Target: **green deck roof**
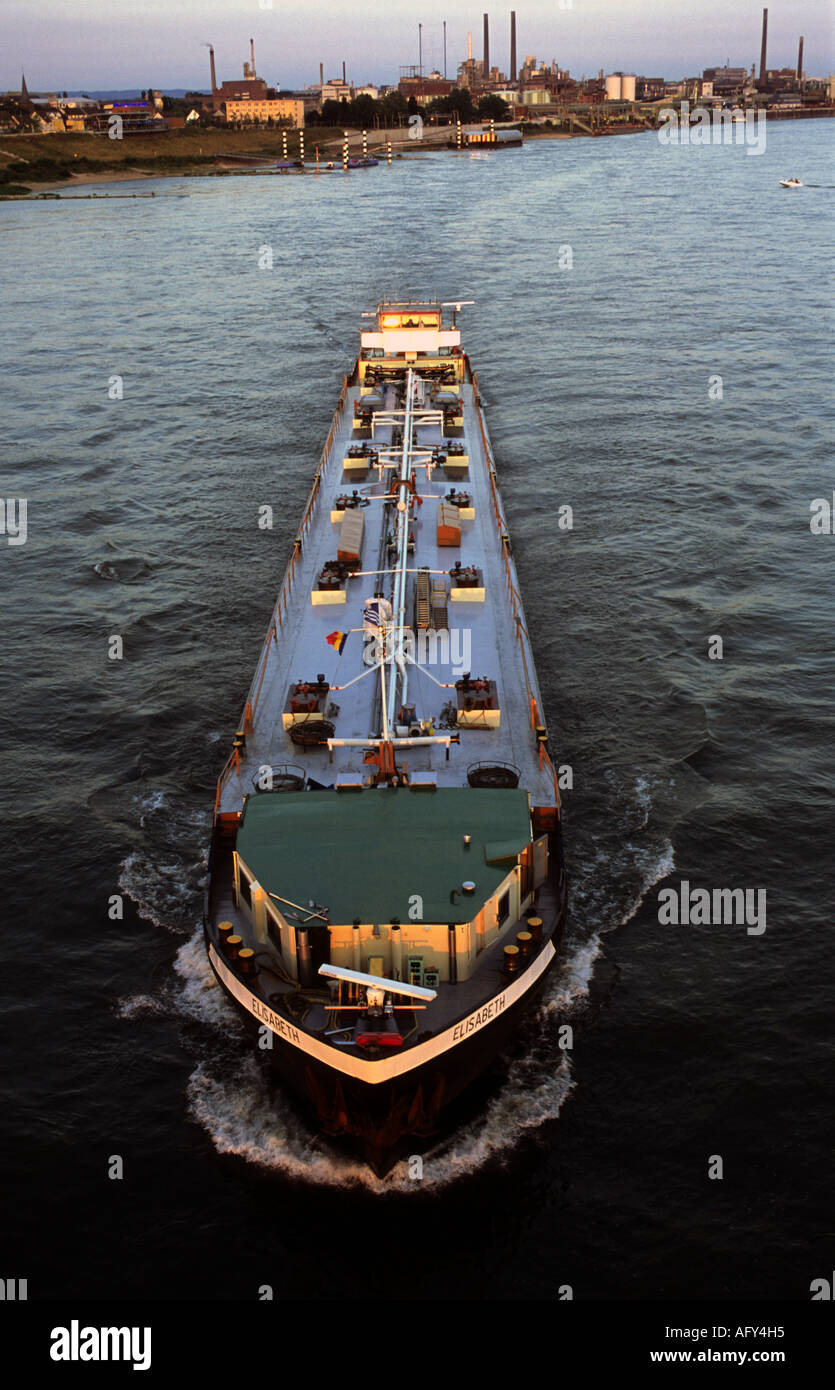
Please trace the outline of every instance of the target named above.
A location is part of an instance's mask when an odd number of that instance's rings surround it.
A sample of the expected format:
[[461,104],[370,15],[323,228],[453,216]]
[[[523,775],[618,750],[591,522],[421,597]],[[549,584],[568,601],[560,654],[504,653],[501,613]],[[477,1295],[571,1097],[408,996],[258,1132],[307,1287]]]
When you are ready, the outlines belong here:
[[[453,788],[430,790],[384,788],[350,792],[328,791],[251,795],[237,839],[237,854],[264,889],[305,907],[310,899],[329,908],[330,923],[366,922],[386,924],[394,916],[409,921],[409,899],[418,893],[423,899],[423,922],[469,921],[509,873],[509,864],[486,863],[486,850],[519,851],[531,840],[528,794],[525,790]],[[462,898],[460,888],[465,879],[476,883],[474,897]],[[471,835],[471,847],[464,848],[463,834]],[[454,903],[449,900],[452,889],[460,891]]]

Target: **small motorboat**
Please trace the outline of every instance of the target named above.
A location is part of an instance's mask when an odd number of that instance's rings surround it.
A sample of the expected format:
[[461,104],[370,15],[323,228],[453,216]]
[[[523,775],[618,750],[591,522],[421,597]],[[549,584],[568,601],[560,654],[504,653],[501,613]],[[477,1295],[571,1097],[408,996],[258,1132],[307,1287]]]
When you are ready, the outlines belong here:
[[793,178],[788,180],[781,180],[780,185],[785,188],[798,188],[803,187],[802,181]]

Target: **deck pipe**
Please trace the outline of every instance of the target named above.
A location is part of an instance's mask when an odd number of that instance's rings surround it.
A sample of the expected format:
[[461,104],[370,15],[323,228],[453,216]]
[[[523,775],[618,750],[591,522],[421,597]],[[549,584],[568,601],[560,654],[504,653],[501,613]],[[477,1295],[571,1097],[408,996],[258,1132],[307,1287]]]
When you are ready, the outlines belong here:
[[314,982],[313,967],[308,929],[304,927],[297,927],[296,932],[297,954],[299,981],[301,985],[306,987],[311,986]]
[[355,919],[353,924],[352,937],[352,968],[358,972],[361,970],[361,938],[360,923],[359,919]]
[[449,981],[452,985],[457,983],[457,959],[456,936],[456,924],[450,923],[448,926],[448,945],[449,967]]
[[394,921],[391,925],[391,965],[392,977],[398,980],[402,979],[402,940],[400,924]]

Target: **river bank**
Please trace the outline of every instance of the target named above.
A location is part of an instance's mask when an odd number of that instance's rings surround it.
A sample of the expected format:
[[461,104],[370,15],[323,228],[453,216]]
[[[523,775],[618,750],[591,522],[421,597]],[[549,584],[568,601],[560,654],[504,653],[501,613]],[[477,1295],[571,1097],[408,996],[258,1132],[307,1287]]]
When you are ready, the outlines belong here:
[[[122,142],[113,142],[105,137],[80,134],[0,136],[0,200],[41,197],[93,185],[176,177],[238,176],[244,173],[278,173],[269,166],[285,156],[298,160],[300,153],[300,131],[262,130],[191,129],[132,137]],[[414,139],[405,127],[367,132],[368,150],[383,161],[389,139],[395,158],[413,158],[428,150],[447,150],[455,127],[424,126],[421,139]],[[523,124],[525,141],[589,139],[619,135],[642,134],[655,130],[653,124],[635,122],[590,126],[580,117],[572,117],[571,126]],[[331,161],[339,167],[345,135],[334,127],[307,127],[304,132],[305,170],[314,170],[317,151],[321,166]],[[768,112],[768,120],[794,120],[835,115],[835,107],[806,111]],[[348,146],[354,153],[361,147],[362,131],[348,133]],[[489,153],[489,147],[480,147],[477,153]]]
[[[294,160],[300,153],[300,132],[293,130],[259,130],[193,129],[130,137],[119,142],[88,134],[61,134],[0,137],[0,197],[29,195],[97,183],[176,176],[193,177],[222,171],[224,160],[273,163],[286,155]],[[304,132],[305,164],[315,164],[317,146],[320,159],[333,159],[340,154],[345,134],[332,127],[307,127]],[[398,153],[415,150],[406,128],[369,132],[368,147],[380,155],[389,137]],[[362,132],[349,132],[348,142],[353,153],[361,144]],[[433,140],[431,144],[442,131],[432,131]]]

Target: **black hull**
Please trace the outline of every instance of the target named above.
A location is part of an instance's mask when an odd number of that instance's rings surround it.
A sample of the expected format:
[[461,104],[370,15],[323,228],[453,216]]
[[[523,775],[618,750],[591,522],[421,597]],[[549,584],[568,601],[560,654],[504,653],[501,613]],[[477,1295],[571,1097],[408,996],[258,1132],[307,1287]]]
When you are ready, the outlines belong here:
[[[339,1139],[358,1152],[376,1173],[382,1177],[409,1148],[408,1141],[422,1141],[440,1132],[453,1104],[482,1076],[501,1054],[540,999],[548,975],[558,957],[557,953],[524,995],[478,1032],[402,1075],[376,1084],[370,1084],[336,1070],[273,1034],[271,1048],[258,1051],[259,1058],[267,1061],[273,1074],[298,1098],[302,1107],[321,1133]],[[260,1023],[217,979],[250,1033],[258,1035]],[[556,948],[564,926],[565,906],[563,902],[559,924],[549,939]]]

